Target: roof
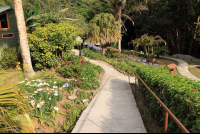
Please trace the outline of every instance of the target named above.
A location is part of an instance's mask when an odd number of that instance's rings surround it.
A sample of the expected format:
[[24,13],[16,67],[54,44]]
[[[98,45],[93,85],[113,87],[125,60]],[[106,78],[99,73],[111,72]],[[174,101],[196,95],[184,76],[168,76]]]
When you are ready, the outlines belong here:
[[178,67],[177,66],[177,65],[173,63],[173,64],[166,65],[171,69]]
[[0,13],[4,12],[13,8],[10,6],[6,6],[4,7],[0,7]]

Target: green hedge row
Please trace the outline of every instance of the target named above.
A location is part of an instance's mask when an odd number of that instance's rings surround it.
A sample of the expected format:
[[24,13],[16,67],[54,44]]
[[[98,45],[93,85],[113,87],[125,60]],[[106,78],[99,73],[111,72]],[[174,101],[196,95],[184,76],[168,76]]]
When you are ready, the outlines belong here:
[[[138,74],[144,81],[152,90],[164,103],[181,122],[189,131],[195,133],[199,133],[200,131],[200,115],[199,117],[200,111],[200,82],[179,76],[175,75],[174,76],[169,73],[166,69],[159,67],[155,67],[148,65],[141,67],[136,70]],[[151,111],[154,116],[154,117],[159,117],[164,124],[164,110],[159,105],[156,101],[154,97],[150,94],[148,90],[144,88],[142,88],[147,100],[150,104]],[[181,132],[181,131],[171,118],[169,116],[169,132]],[[140,81],[140,86],[142,86],[141,82]]]

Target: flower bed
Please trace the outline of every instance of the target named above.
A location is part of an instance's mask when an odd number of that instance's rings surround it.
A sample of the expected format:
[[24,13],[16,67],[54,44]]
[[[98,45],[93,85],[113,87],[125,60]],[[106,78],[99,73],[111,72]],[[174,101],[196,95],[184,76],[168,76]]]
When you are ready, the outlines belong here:
[[65,55],[63,62],[58,69],[58,73],[68,79],[61,78],[64,80],[57,79],[57,75],[53,72],[49,73],[43,71],[40,76],[35,79],[26,80],[19,82],[18,90],[26,94],[25,98],[29,99],[29,103],[33,110],[29,113],[32,118],[36,118],[35,126],[43,130],[43,132],[71,132],[71,131],[75,125],[78,118],[83,109],[87,106],[91,99],[95,96],[100,85],[100,75],[103,70],[100,66],[94,65],[88,62],[83,59],[79,60],[79,57],[72,54],[67,54],[69,55]]

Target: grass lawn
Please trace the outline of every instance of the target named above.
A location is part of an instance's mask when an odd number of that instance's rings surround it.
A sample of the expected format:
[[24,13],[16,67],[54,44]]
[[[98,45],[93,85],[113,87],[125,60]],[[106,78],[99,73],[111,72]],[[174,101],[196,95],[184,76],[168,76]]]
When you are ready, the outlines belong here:
[[200,78],[200,67],[189,67],[189,71],[194,75],[199,78]]
[[[0,73],[0,77],[1,75],[0,80],[0,86],[4,85],[6,81],[7,80],[12,77],[16,76],[16,77],[23,74],[22,73],[21,71],[12,70],[8,70],[4,71],[6,70],[1,70]],[[13,83],[8,83],[11,84]]]

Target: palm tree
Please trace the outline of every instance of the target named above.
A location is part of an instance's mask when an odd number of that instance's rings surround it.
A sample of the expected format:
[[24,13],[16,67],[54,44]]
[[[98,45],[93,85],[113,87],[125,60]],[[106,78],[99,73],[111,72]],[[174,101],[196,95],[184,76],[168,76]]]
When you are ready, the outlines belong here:
[[147,55],[147,59],[149,62],[150,58],[150,52],[151,50],[151,54],[154,55],[154,48],[155,46],[159,46],[160,43],[165,43],[166,46],[166,41],[162,39],[162,37],[158,35],[154,36],[156,37],[152,36],[148,36],[148,34],[145,34],[141,36],[141,37],[131,41],[130,43],[131,43],[135,46],[136,50],[139,46],[142,46],[144,49]]
[[35,73],[33,69],[31,60],[29,47],[28,42],[26,30],[26,26],[25,23],[23,10],[22,5],[22,1],[20,0],[13,0],[14,2],[15,13],[16,17],[18,30],[19,34],[20,44],[23,61],[23,63],[26,64],[25,72],[28,72],[28,76],[32,77],[33,75],[34,77]]
[[22,90],[17,91],[19,90],[18,89],[16,85],[8,85],[0,87],[0,128],[0,132],[3,133],[10,132],[19,133],[35,133],[34,127],[32,121],[27,113],[27,112],[31,110],[31,108],[29,104],[27,104],[28,99],[25,98],[26,94],[24,94]]
[[120,38],[121,40],[121,31],[119,30],[118,23],[115,19],[113,15],[108,13],[102,13],[97,15],[90,21],[89,26],[90,29],[89,30],[87,42],[91,42],[93,44],[101,44],[103,49],[102,50],[102,54],[104,54],[104,45],[112,43],[116,43]]
[[[123,17],[130,20],[133,24],[134,26],[134,23],[131,18],[127,15],[122,13],[122,11],[126,4],[126,0],[108,0],[108,1],[110,4],[112,10],[114,14],[115,19],[118,21],[118,25],[120,32],[121,35],[121,29],[123,25],[125,28],[124,22],[123,24],[122,17]],[[118,48],[121,52],[121,37],[118,41]]]

